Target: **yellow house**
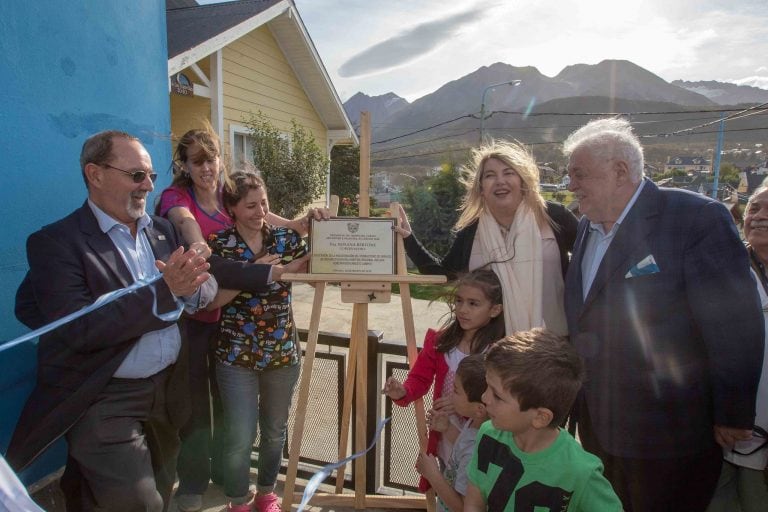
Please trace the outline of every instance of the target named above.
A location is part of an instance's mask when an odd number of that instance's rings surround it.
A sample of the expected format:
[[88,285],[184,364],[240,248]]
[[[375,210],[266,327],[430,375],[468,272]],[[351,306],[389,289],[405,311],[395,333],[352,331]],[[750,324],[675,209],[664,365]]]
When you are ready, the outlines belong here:
[[168,44],[168,69],[170,89],[171,128],[175,138],[208,120],[222,141],[224,157],[233,169],[241,168],[252,152],[251,140],[244,121],[260,111],[280,130],[290,131],[292,119],[312,133],[320,147],[325,147],[329,156],[332,146],[357,143],[357,138],[336,91],[292,0],[251,0],[198,6],[194,0],[167,0],[166,5]]

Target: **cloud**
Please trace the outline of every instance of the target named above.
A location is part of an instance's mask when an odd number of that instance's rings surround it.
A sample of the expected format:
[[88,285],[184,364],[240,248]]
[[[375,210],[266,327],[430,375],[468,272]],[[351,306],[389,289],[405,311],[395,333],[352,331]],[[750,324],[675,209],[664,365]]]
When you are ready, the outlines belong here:
[[353,56],[341,65],[338,70],[339,76],[347,78],[381,72],[410,62],[428,53],[447,41],[464,27],[476,23],[487,10],[474,6],[466,10],[447,17],[419,24],[388,39],[374,45]]
[[740,85],[745,85],[764,89],[768,89],[768,76],[760,76],[757,75],[734,80],[730,82]]

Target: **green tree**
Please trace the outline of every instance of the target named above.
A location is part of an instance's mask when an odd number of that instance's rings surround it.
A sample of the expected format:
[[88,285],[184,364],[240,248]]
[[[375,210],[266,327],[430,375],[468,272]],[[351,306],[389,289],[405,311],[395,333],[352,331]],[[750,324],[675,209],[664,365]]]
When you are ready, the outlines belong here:
[[669,178],[678,177],[683,177],[688,176],[687,172],[680,169],[672,169],[664,173],[658,175],[654,177],[654,181],[658,182],[658,181]]
[[458,209],[466,190],[462,184],[460,170],[452,163],[442,164],[441,173],[428,179],[423,185],[406,187],[403,195],[408,207],[411,226],[415,234],[426,248],[438,255],[446,254],[453,240],[452,229],[459,215]]
[[359,176],[359,146],[334,146],[331,152],[330,175],[330,188],[331,194],[337,195],[340,199],[339,210],[339,215],[346,216],[358,216],[358,202],[357,198],[360,189]]
[[[734,187],[738,187],[741,179],[740,176],[740,170],[732,164],[728,163],[724,163],[720,165],[719,182],[721,184],[728,184]],[[714,174],[707,178],[710,182],[714,181]]]
[[252,116],[246,123],[254,140],[254,163],[259,170],[266,184],[272,210],[279,215],[289,218],[295,217],[317,198],[324,190],[327,169],[329,161],[324,152],[316,143],[314,136],[309,131],[292,120],[289,140],[260,112]]

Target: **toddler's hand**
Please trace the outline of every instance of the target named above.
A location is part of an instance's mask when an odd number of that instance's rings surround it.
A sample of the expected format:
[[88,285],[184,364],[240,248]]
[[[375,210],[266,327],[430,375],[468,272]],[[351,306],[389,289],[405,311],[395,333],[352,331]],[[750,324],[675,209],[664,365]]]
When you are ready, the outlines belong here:
[[455,413],[455,408],[452,401],[450,397],[442,397],[434,401],[433,405],[433,409],[449,415]]
[[382,393],[386,395],[393,400],[398,400],[402,398],[406,395],[406,391],[402,383],[401,383],[391,375],[386,381],[383,390],[382,388]]
[[449,417],[451,416],[440,410],[432,409],[427,413],[427,423],[428,429],[440,432],[445,432],[449,428],[450,424]]
[[422,452],[417,456],[416,465],[417,471],[428,480],[430,480],[441,473],[435,456],[426,454]]

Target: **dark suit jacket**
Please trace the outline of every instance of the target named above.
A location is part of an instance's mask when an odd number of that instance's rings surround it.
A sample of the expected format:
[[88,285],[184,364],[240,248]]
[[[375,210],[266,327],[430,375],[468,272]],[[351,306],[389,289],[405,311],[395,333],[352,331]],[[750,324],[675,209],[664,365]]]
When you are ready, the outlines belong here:
[[[747,254],[727,209],[718,202],[684,191],[658,188],[647,180],[644,189],[620,226],[598,270],[587,297],[583,300],[581,267],[589,221],[582,217],[566,282],[566,313],[572,343],[586,362],[587,378],[583,390],[597,440],[608,453],[622,457],[660,458],[690,455],[712,446],[714,424],[751,429],[755,413],[755,395],[761,369],[763,346],[763,323],[760,303],[751,274]],[[661,271],[627,279],[627,272],[651,254]]]
[[[447,254],[442,258],[438,258],[425,249],[414,235],[404,239],[404,246],[408,255],[422,274],[439,275],[445,275],[450,279],[455,279],[460,272],[467,272],[472,248],[478,225],[478,221],[475,222],[457,232],[453,243]],[[569,253],[573,247],[576,234],[577,220],[572,213],[559,203],[547,202],[547,213],[555,225],[554,233],[559,250],[563,275],[565,275],[569,262]]]
[[[152,312],[153,296],[149,287],[144,287],[40,337],[38,348],[38,368],[36,385],[23,410],[10,443],[6,458],[16,471],[20,471],[75,423],[97,396],[142,334],[173,325],[155,317]],[[101,295],[132,284],[132,276],[108,235],[101,231],[87,203],[73,213],[31,235],[26,243],[30,269],[17,295],[17,318],[31,326],[40,326],[91,304]],[[182,426],[189,414],[187,347],[183,333],[181,350],[168,385],[168,412],[175,426]],[[166,260],[181,243],[173,226],[165,219],[155,217],[147,235],[156,259]],[[159,312],[174,310],[176,306],[170,291],[161,278],[156,284]]]

